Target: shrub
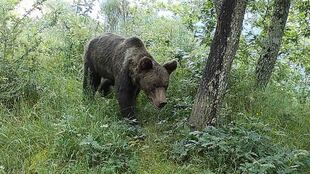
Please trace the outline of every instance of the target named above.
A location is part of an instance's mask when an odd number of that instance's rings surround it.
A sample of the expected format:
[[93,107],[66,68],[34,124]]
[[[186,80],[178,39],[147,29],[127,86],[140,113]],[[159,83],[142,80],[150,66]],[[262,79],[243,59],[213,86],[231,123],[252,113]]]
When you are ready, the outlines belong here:
[[309,169],[310,161],[310,153],[305,150],[293,150],[285,148],[273,143],[271,137],[266,135],[269,130],[267,125],[256,122],[257,123],[230,124],[221,128],[207,127],[204,131],[200,132],[198,131],[190,132],[185,140],[179,141],[174,144],[172,152],[172,158],[177,161],[182,163],[191,162],[205,164],[215,172],[224,173],[302,173]]

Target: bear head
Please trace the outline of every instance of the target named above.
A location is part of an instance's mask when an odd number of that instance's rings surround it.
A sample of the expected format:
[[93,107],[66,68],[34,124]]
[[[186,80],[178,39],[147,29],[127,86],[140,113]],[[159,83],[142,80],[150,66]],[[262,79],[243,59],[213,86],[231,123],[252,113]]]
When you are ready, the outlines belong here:
[[138,77],[139,75],[138,82],[140,87],[145,93],[155,106],[159,109],[166,105],[167,102],[166,97],[166,91],[168,87],[169,83],[169,77],[172,72],[177,68],[177,62],[174,60],[166,63],[162,65],[159,64],[154,60],[148,57],[144,57],[138,61]]

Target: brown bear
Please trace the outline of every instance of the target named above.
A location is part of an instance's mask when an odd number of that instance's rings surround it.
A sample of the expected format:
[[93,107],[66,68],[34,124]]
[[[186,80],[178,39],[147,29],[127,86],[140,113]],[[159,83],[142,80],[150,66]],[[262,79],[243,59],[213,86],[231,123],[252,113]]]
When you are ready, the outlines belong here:
[[169,80],[169,76],[177,67],[177,62],[174,60],[162,65],[156,62],[154,58],[149,54],[141,40],[136,37],[125,38],[115,34],[107,33],[102,36],[97,37],[91,40],[85,49],[84,62],[84,75],[83,90],[85,95],[94,96],[95,92],[100,91],[104,96],[108,93],[110,86],[114,85],[118,102],[120,107],[121,115],[131,119],[134,117],[134,110],[137,96],[142,89],[157,108],[162,108],[167,103],[166,98],[166,91],[168,87]]

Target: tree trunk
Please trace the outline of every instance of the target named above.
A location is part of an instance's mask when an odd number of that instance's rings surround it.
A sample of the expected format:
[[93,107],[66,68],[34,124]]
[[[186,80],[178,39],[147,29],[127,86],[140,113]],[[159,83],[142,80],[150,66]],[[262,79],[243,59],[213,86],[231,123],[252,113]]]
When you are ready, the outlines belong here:
[[227,84],[227,76],[230,70],[238,45],[247,1],[245,0],[224,0],[221,6],[221,10],[218,17],[216,31],[212,42],[211,47],[210,53],[204,70],[203,75],[193,107],[191,115],[189,119],[189,123],[192,128],[200,130],[209,125],[214,125],[219,111],[220,106]]
[[267,85],[271,77],[277,58],[278,53],[281,45],[282,35],[283,37],[284,30],[288,15],[290,6],[290,0],[275,0],[273,13],[270,22],[267,37],[262,47],[262,51],[259,59],[258,60],[256,68],[256,87],[259,88],[264,89]]
[[223,0],[213,0],[213,5],[217,15],[218,17],[220,14],[221,7]]

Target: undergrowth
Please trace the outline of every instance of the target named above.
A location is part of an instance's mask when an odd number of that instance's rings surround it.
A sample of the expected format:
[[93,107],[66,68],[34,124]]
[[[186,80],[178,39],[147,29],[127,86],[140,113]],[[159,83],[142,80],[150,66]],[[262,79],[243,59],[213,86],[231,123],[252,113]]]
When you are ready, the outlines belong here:
[[[106,99],[97,95],[93,101],[84,101],[82,95],[83,49],[89,39],[104,32],[104,25],[85,14],[79,14],[65,1],[47,1],[43,7],[49,9],[40,19],[33,19],[27,16],[20,20],[12,11],[19,1],[0,1],[1,6],[0,17],[0,37],[3,42],[0,46],[0,173],[175,173],[309,173],[310,125],[309,87],[305,71],[303,79],[300,71],[293,71],[288,62],[279,61],[269,85],[265,91],[255,91],[252,84],[254,80],[252,76],[257,58],[257,43],[245,41],[247,36],[242,35],[238,52],[233,64],[229,79],[228,88],[217,128],[209,127],[201,132],[191,132],[186,125],[186,120],[191,113],[191,109],[209,50],[208,42],[212,40],[212,30],[215,26],[214,14],[209,20],[209,15],[196,15],[201,12],[192,7],[193,3],[185,3],[170,7],[180,18],[158,16],[159,9],[164,9],[166,5],[158,4],[136,8],[130,6],[128,22],[115,32],[128,36],[137,36],[147,43],[147,48],[159,63],[174,59],[178,60],[178,69],[170,76],[170,83],[167,93],[168,104],[160,111],[156,110],[141,91],[137,104],[137,115],[139,126],[133,127],[120,117],[118,106],[113,92]],[[198,31],[188,27],[199,21],[198,16],[207,18],[208,23],[206,33],[201,33],[204,41],[193,37]],[[207,6],[201,7],[203,11],[213,14],[212,5],[208,1]],[[295,53],[291,57],[300,58]]]
[[294,150],[286,148],[274,142],[270,136],[266,135],[270,130],[269,126],[256,121],[250,120],[248,123],[231,124],[217,128],[213,127],[209,127],[202,131],[198,131],[190,132],[184,140],[178,141],[172,147],[171,158],[179,163],[205,164],[208,169],[217,173],[269,173],[304,173],[309,172],[310,164],[310,155],[309,151],[303,150]]

